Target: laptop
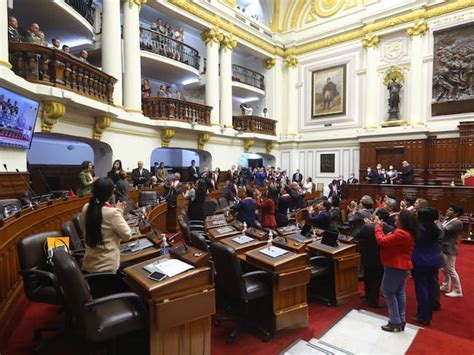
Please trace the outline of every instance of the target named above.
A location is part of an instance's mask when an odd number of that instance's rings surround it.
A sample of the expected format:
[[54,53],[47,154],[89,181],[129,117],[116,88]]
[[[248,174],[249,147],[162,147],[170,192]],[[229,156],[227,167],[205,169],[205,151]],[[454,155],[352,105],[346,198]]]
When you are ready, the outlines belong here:
[[309,224],[304,224],[303,228],[301,230],[300,234],[304,236],[304,237],[308,237],[311,232],[312,228],[313,227]]
[[338,246],[338,242],[337,242],[339,234],[339,233],[331,231],[325,231],[322,238],[321,243],[329,246],[336,247]]

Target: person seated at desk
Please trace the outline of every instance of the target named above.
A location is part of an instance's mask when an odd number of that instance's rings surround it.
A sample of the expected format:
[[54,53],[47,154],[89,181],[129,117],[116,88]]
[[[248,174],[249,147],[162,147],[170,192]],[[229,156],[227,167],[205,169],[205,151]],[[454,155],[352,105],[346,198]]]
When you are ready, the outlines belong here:
[[313,213],[314,207],[311,208],[310,213],[308,217],[309,222],[316,228],[325,230],[329,230],[331,221],[331,215],[330,211],[332,207],[331,202],[327,201],[322,201],[316,208],[316,213]]
[[127,223],[123,217],[124,206],[120,201],[115,208],[110,205],[109,201],[113,194],[114,190],[114,186],[113,181],[109,178],[100,178],[93,184],[93,194],[90,200],[83,208],[81,214],[81,220],[83,224],[85,233],[85,253],[83,261],[83,269],[89,273],[102,272],[116,272],[120,264],[120,241],[128,241],[131,237],[131,230]]
[[248,227],[256,227],[255,225],[257,204],[253,197],[254,197],[254,191],[251,189],[246,189],[246,197],[235,205],[234,209],[238,212],[238,220],[241,222],[246,222]]

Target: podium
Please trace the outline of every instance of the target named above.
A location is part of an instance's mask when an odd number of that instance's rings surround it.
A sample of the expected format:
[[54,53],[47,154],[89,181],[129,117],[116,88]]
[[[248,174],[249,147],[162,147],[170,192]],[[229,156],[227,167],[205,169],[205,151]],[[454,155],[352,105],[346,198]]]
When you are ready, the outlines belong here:
[[308,255],[305,253],[298,254],[290,252],[276,258],[269,257],[259,252],[264,248],[268,248],[265,246],[260,248],[245,252],[246,262],[273,275],[272,295],[273,301],[274,331],[277,332],[287,329],[303,328],[308,326],[308,310],[306,290],[307,285],[310,279],[310,268]]
[[308,248],[311,254],[321,255],[326,257],[332,263],[331,268],[333,272],[333,282],[329,285],[322,285],[317,290],[316,296],[327,301],[333,305],[337,305],[347,303],[359,299],[358,278],[358,270],[360,263],[360,254],[356,252],[356,244],[346,244],[339,242],[338,246],[334,247],[323,244],[319,241],[308,244]]
[[168,256],[162,256],[129,267],[123,270],[127,275],[125,281],[130,287],[135,292],[148,302],[150,327],[149,331],[150,355],[185,354],[211,354],[211,315],[215,313],[215,294],[212,270],[210,266],[198,267],[158,282],[148,278],[148,272],[143,267],[157,260],[170,258]]

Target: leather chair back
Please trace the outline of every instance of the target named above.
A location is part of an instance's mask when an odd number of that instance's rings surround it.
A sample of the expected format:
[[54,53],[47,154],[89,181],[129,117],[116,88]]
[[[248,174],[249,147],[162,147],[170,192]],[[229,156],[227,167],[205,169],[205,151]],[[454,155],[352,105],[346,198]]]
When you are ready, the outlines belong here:
[[138,203],[139,207],[154,205],[157,203],[157,192],[155,191],[140,191],[139,194],[138,199]]
[[22,204],[20,200],[16,199],[0,199],[0,213],[3,213],[5,207],[14,207],[17,211],[21,210],[22,206]]
[[17,245],[20,267],[22,271],[24,290],[27,296],[30,300],[44,303],[59,304],[61,298],[57,293],[54,274],[50,274],[51,279],[39,274],[26,272],[27,270],[34,269],[50,273],[50,266],[47,263],[46,246],[45,244],[48,237],[58,237],[62,235],[57,232],[45,232],[26,237],[20,240]]
[[76,214],[73,218],[73,222],[79,237],[82,239],[84,239],[84,231],[83,226],[81,220],[80,214]]
[[92,297],[89,286],[81,272],[79,267],[75,261],[70,255],[60,249],[54,253],[53,257],[54,271],[56,275],[64,297],[65,302],[73,314],[75,319],[79,322],[81,327],[85,327],[85,312],[83,307],[85,303],[92,301]]
[[216,286],[228,297],[234,299],[246,299],[246,289],[243,277],[242,276],[242,271],[240,263],[235,250],[221,243],[213,243],[210,247],[210,249],[216,272]]
[[182,234],[185,240],[186,244],[191,245],[192,245],[192,243],[190,235],[190,229],[188,224],[186,221],[186,215],[180,214],[178,217],[178,223],[180,227],[181,234]]
[[226,198],[222,197],[220,199],[219,197],[218,203],[219,201],[219,205],[221,209],[224,209],[229,207],[229,204]]
[[204,217],[211,216],[209,215],[214,215],[215,213],[219,208],[219,206],[216,200],[210,199],[211,200],[206,200],[203,205]]
[[191,245],[196,248],[207,253],[210,253],[205,237],[200,233],[196,231],[191,231],[190,234]]
[[61,229],[62,234],[66,236],[69,236],[70,240],[70,248],[71,250],[75,250],[84,249],[84,245],[77,231],[73,222],[74,221],[67,221],[62,224]]

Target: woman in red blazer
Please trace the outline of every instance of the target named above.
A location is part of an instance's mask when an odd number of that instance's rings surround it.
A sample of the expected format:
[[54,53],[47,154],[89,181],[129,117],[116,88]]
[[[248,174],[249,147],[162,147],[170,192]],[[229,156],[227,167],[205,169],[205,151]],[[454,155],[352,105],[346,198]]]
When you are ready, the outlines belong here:
[[407,210],[402,210],[396,218],[395,224],[396,228],[393,232],[385,235],[382,229],[382,222],[376,216],[374,221],[375,227],[375,234],[376,240],[380,248],[381,261],[384,267],[384,273],[382,281],[382,291],[388,307],[389,313],[389,321],[387,325],[382,326],[383,331],[396,332],[403,331],[405,326],[406,299],[405,284],[409,272],[413,267],[411,260],[411,256],[414,246],[415,237],[418,231],[418,221],[416,215]]
[[261,198],[257,198],[257,205],[261,213],[261,220],[263,228],[275,229],[277,225],[275,216],[276,208],[276,202],[278,198],[278,192],[275,188],[269,187],[265,201],[260,199]]

